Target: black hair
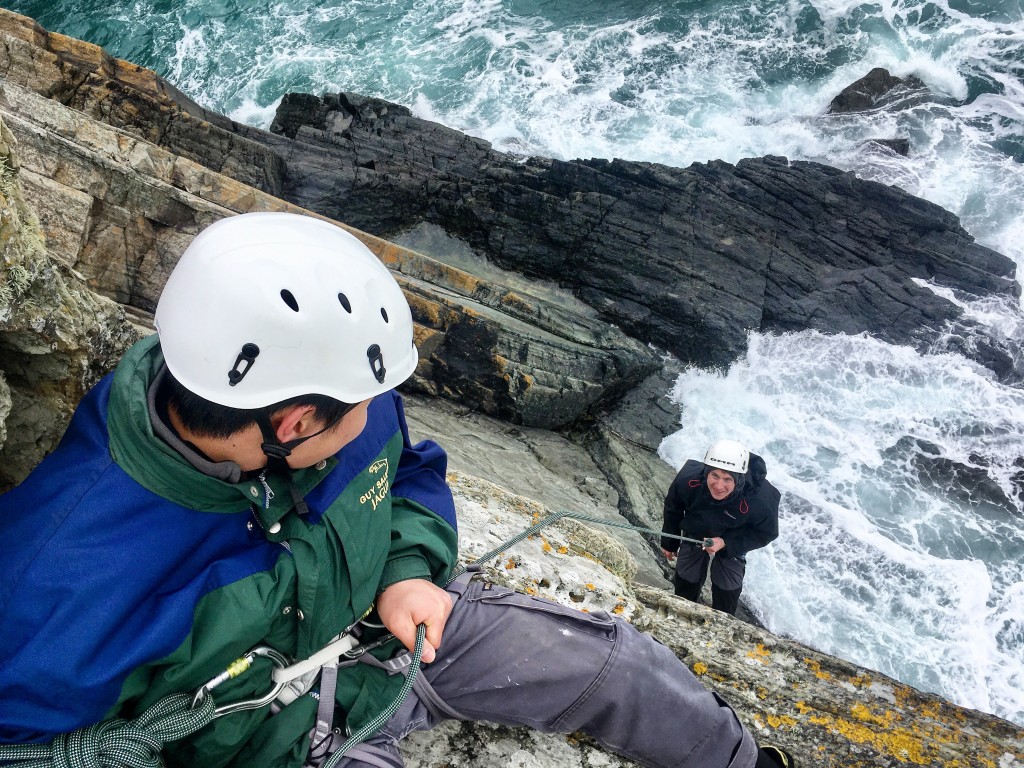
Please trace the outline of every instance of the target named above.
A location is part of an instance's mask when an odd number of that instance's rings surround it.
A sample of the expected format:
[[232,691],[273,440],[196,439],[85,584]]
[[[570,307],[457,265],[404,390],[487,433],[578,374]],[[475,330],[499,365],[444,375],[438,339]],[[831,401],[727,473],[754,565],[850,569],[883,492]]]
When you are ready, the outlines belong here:
[[264,412],[271,416],[283,409],[292,405],[313,406],[314,416],[325,424],[333,426],[355,406],[325,395],[311,394],[292,397],[262,408],[252,409],[242,409],[216,404],[190,391],[167,370],[166,375],[168,403],[183,426],[196,435],[212,438],[227,438],[255,423],[257,414]]

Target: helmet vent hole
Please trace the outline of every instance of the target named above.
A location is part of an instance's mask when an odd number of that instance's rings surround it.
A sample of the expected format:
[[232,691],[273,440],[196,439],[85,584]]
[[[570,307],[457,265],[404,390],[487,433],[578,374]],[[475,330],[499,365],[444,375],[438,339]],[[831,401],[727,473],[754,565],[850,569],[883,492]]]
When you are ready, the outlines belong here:
[[383,306],[380,311],[382,317],[386,324],[387,323],[389,322],[389,318],[385,308]]
[[299,312],[299,305],[293,294],[288,289],[282,289],[280,293],[281,297],[286,304],[295,312]]
[[347,313],[351,314],[352,310],[350,302],[346,295],[343,293],[338,293],[338,299],[340,303]]

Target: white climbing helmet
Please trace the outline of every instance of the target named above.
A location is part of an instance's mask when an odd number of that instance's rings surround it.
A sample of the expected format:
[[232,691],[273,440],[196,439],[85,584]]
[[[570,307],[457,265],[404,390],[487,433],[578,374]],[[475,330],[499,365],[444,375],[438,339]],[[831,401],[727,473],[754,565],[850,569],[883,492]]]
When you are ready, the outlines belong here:
[[261,408],[295,396],[320,393],[353,404],[390,390],[412,375],[418,361],[410,310],[402,291],[386,267],[355,236],[330,223],[304,215],[288,213],[248,213],[220,220],[203,230],[186,249],[164,287],[156,309],[155,322],[167,367],[185,388],[214,403],[235,408]]
[[749,451],[740,443],[734,440],[726,439],[720,439],[712,444],[706,453],[703,462],[706,465],[745,475],[749,465]]

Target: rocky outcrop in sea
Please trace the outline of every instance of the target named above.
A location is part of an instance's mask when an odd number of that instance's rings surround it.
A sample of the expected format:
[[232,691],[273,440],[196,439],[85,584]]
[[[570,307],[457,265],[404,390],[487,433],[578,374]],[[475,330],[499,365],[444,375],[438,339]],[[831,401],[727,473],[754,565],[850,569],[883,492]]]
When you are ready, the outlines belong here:
[[[725,364],[743,352],[746,330],[868,331],[902,343],[934,344],[947,323],[961,322],[958,308],[918,284],[934,277],[964,295],[1017,294],[1010,262],[973,242],[950,214],[920,200],[823,166],[774,158],[676,168],[618,161],[557,161],[501,155],[482,142],[412,117],[405,108],[351,95],[290,96],[283,105],[273,133],[242,126],[202,108],[148,70],[112,58],[97,47],[45,31],[26,18],[0,10],[0,250],[0,487],[15,484],[56,443],[79,397],[150,324],[155,299],[181,251],[198,231],[217,218],[248,210],[308,210],[349,225],[395,272],[413,305],[422,362],[406,393],[413,438],[435,437],[450,450],[464,559],[472,559],[551,510],[566,509],[609,520],[658,527],[662,499],[674,472],[654,452],[679,419],[666,395],[681,364]],[[962,708],[672,595],[650,541],[636,533],[609,533],[568,520],[506,552],[490,568],[491,577],[587,610],[608,610],[657,636],[713,688],[731,701],[758,738],[785,743],[808,765],[865,766],[930,765],[1024,767],[1024,730],[998,718]],[[409,739],[405,752],[409,766],[626,765],[580,736],[551,736],[483,725],[452,724]],[[998,339],[990,339],[976,355],[1002,377],[1015,375]]]

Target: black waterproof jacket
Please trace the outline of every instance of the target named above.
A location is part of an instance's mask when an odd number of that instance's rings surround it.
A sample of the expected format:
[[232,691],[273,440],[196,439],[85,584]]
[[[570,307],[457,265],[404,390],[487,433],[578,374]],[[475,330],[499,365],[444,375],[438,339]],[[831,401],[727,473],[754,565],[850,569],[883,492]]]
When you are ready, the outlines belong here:
[[[704,473],[706,467],[701,461],[687,460],[673,481],[665,499],[663,533],[681,535],[691,538],[721,537],[726,545],[717,556],[741,558],[749,551],[763,547],[778,537],[778,512],[780,492],[766,480],[767,469],[764,460],[751,452],[749,465],[742,488],[722,501],[715,501],[708,490]],[[678,551],[680,540],[662,537],[661,548],[671,552]]]

